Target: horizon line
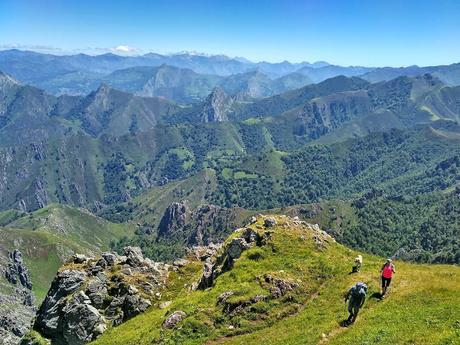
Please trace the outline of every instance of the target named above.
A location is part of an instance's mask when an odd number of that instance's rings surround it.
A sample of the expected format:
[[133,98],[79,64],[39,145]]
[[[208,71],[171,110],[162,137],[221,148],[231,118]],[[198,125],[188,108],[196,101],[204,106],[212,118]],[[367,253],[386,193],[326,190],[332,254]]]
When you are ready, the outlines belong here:
[[93,57],[108,55],[118,56],[123,58],[136,57],[142,57],[151,54],[163,56],[186,55],[190,55],[208,57],[222,57],[244,63],[258,64],[263,63],[275,64],[288,63],[293,65],[308,64],[313,65],[319,63],[325,63],[332,66],[349,67],[382,68],[397,68],[420,67],[418,68],[437,66],[447,66],[460,63],[460,61],[455,61],[450,63],[444,64],[419,65],[415,64],[401,65],[385,65],[381,66],[371,65],[347,65],[338,63],[334,63],[324,60],[319,60],[311,62],[306,60],[300,61],[290,61],[286,59],[279,61],[260,60],[256,61],[250,59],[243,56],[234,56],[223,54],[214,54],[190,50],[186,50],[175,52],[160,52],[152,50],[144,50],[136,49],[131,51],[117,50],[117,48],[126,46],[120,46],[113,48],[81,48],[68,50],[54,47],[43,46],[27,47],[27,45],[20,45],[0,44],[0,51],[13,51],[30,52],[44,55],[61,56],[70,56],[83,55]]

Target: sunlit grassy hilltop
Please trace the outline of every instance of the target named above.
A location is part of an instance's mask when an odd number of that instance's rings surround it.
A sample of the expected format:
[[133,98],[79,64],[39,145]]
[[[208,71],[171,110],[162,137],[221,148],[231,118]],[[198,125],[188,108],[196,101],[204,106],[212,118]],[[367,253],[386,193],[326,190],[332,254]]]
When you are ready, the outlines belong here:
[[[94,344],[339,344],[460,344],[460,270],[457,266],[437,265],[420,265],[396,262],[397,271],[389,296],[384,301],[377,298],[379,287],[379,270],[384,259],[364,254],[364,266],[359,274],[349,274],[356,252],[336,243],[333,239],[316,228],[284,216],[276,216],[277,226],[267,228],[263,226],[263,216],[251,226],[264,240],[246,251],[235,261],[233,267],[217,277],[210,289],[192,291],[191,285],[200,279],[202,272],[202,263],[192,259],[189,264],[170,274],[170,282],[163,292],[160,300],[146,312],[117,327],[106,332]],[[369,285],[368,299],[355,324],[347,328],[341,327],[340,322],[347,317],[343,297],[348,288],[358,281],[363,281]],[[161,326],[167,317],[179,310],[185,312],[186,317],[171,330]],[[282,281],[292,287],[279,296],[273,293],[276,283]],[[230,236],[221,252],[225,251],[233,238],[241,236],[243,229]],[[225,301],[221,300],[224,292],[231,292]],[[164,302],[170,302],[169,306],[164,307]]]

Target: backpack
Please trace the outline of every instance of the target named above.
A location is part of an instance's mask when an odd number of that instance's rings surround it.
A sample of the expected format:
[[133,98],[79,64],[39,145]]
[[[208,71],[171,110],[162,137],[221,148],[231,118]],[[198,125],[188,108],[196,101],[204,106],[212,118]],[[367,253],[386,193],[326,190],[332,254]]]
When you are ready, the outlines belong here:
[[368,289],[367,285],[361,282],[358,282],[352,289],[351,300],[357,304],[360,304],[365,297]]
[[362,289],[363,289],[365,293],[367,292],[368,288],[366,284],[362,282],[358,282],[355,286],[355,287],[358,291]]

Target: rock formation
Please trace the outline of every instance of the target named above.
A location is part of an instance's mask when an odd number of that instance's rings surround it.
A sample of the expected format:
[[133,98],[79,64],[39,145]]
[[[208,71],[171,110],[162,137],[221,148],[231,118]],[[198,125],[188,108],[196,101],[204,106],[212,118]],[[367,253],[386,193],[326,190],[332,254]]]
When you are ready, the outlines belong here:
[[205,123],[212,122],[223,122],[228,120],[227,116],[231,108],[233,101],[231,97],[227,95],[223,89],[217,86],[206,99],[204,102],[203,107],[201,113],[201,121]]
[[235,227],[242,225],[237,218],[238,209],[229,209],[207,204],[201,205],[195,209],[190,208],[187,201],[182,202],[175,202],[169,205],[162,216],[158,229],[158,241],[164,240],[169,241],[173,240],[183,242],[190,246],[200,246],[223,242],[226,237],[232,232]]
[[160,237],[164,236],[171,237],[178,236],[185,226],[189,215],[190,211],[188,207],[185,203],[174,202],[168,206],[163,215],[158,228],[158,233]]
[[17,248],[9,255],[11,261],[8,266],[5,272],[5,277],[11,284],[15,285],[20,284],[24,287],[31,291],[32,287],[32,282],[31,282],[28,270],[23,261],[21,252]]
[[232,268],[234,261],[239,258],[244,251],[254,246],[261,246],[270,236],[270,232],[266,231],[262,236],[258,232],[251,228],[237,229],[240,236],[234,238],[221,249],[218,253],[206,258],[203,269],[203,274],[198,284],[198,289],[205,289],[211,287],[218,276]]
[[159,295],[159,291],[166,283],[169,269],[169,265],[153,262],[149,258],[144,258],[140,249],[136,247],[125,247],[123,257],[113,253],[103,253],[100,258],[87,258],[82,255],[75,255],[72,260],[61,268],[53,282],[49,291],[37,314],[34,329],[54,343],[59,344],[77,345],[86,343],[95,339],[110,327],[116,326],[125,321],[146,310]]
[[6,268],[0,273],[4,276],[0,280],[0,334],[1,344],[8,345],[18,344],[21,338],[29,329],[31,321],[36,310],[35,304],[35,298],[32,290],[32,284],[29,272],[23,260],[21,252],[16,248],[4,258],[0,256],[0,262],[1,266]]

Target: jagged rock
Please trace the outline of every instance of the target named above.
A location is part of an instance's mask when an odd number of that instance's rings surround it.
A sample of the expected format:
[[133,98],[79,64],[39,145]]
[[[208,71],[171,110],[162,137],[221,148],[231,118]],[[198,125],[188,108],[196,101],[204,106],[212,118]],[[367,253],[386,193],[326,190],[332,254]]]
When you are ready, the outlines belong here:
[[257,222],[257,218],[254,216],[252,216],[249,220],[249,224],[253,224]]
[[117,256],[115,254],[111,253],[102,253],[102,257],[106,262],[108,266],[114,266],[116,262],[117,258]]
[[220,305],[227,301],[227,299],[233,295],[234,295],[234,292],[232,291],[228,291],[221,294],[217,297],[217,305]]
[[260,241],[260,237],[258,233],[254,230],[251,228],[246,228],[243,232],[241,236],[249,243],[252,243]]
[[104,258],[100,258],[97,262],[95,266],[94,268],[93,266],[93,272],[99,272],[106,268],[107,268],[108,265],[106,260]]
[[65,304],[62,299],[78,289],[83,284],[86,277],[86,273],[78,270],[66,270],[59,273],[52,283],[49,291],[37,314],[36,325],[44,335],[52,337],[61,332],[60,318],[61,318]]
[[129,246],[131,247],[125,247],[124,249],[124,253],[127,258],[126,263],[132,267],[136,267],[141,266],[144,262],[144,256],[143,258],[142,250],[138,247],[133,247]]
[[89,304],[90,300],[83,292],[79,292],[63,309],[63,317],[60,321],[62,330],[62,338],[66,344],[73,345],[83,344],[93,340],[100,334],[100,330],[105,328],[105,320],[96,308]]
[[151,304],[151,302],[143,298],[142,298],[137,294],[132,294],[134,295],[129,295],[125,296],[125,299],[123,305],[123,309],[124,315],[128,318],[130,318],[139,314],[140,313],[145,311]]
[[187,316],[185,312],[181,311],[176,311],[167,318],[166,319],[163,324],[163,328],[167,329],[171,329],[173,328],[179,323]]
[[203,274],[202,276],[198,287],[204,288],[212,286],[213,281],[214,279],[213,275],[214,271],[214,265],[212,262],[208,261],[207,263],[206,261],[203,267]]
[[277,223],[275,219],[273,218],[265,218],[264,221],[264,226],[267,227],[272,227],[276,225]]
[[181,267],[186,266],[189,262],[188,260],[180,258],[179,258],[175,260],[174,259],[173,266],[177,267]]
[[104,300],[106,297],[108,293],[107,288],[105,282],[101,281],[102,280],[96,277],[94,278],[90,278],[92,279],[88,282],[86,292],[92,303],[95,307],[100,308],[104,304]]
[[223,245],[219,244],[217,245],[212,243],[207,246],[195,246],[191,248],[187,248],[187,254],[200,260],[203,261],[215,255],[221,247]]
[[24,287],[30,290],[32,289],[32,284],[28,270],[23,261],[21,252],[17,249],[9,254],[10,259],[10,263],[9,263],[4,275],[8,282],[15,285],[19,283]]
[[196,209],[192,209],[188,206],[188,202],[186,201],[180,203],[176,202],[169,205],[162,216],[158,229],[158,234],[157,241],[166,241],[167,244],[173,241],[185,241],[188,246],[200,246],[223,242],[234,227],[242,225],[236,216],[235,210],[224,208],[214,205],[206,204],[198,206]]
[[241,233],[241,237],[236,237],[231,240],[229,244],[226,245],[218,257],[215,253],[213,256],[207,257],[203,267],[203,274],[198,284],[197,288],[204,289],[211,287],[214,281],[218,276],[231,268],[235,260],[241,256],[242,252],[256,245],[262,245],[267,242],[253,229],[247,228],[245,229],[239,229],[235,232]]
[[217,86],[211,93],[204,101],[202,110],[201,121],[205,123],[214,122],[223,122],[228,120],[227,114],[228,114],[230,110],[233,103],[233,99],[225,93],[223,89]]
[[12,333],[17,337],[21,337],[25,335],[27,331],[28,330],[27,325],[22,324],[17,320],[13,317],[9,315],[3,315],[1,316],[0,317],[0,329],[8,330]]
[[242,252],[247,249],[251,247],[250,246],[247,241],[243,238],[238,237],[233,239],[232,240],[229,245],[227,251],[229,258],[233,260],[238,258],[240,257]]
[[[31,321],[36,311],[34,294],[31,289],[32,285],[28,270],[22,258],[22,253],[18,250],[13,250],[4,257],[0,250],[0,269],[3,277],[0,277],[0,307],[0,344],[11,345],[15,345],[19,343],[21,337],[29,330]],[[3,288],[7,287],[8,294],[3,294]]]
[[[169,265],[161,263],[156,263],[144,258],[141,250],[136,247],[125,247],[124,251],[126,259],[121,260],[117,255],[110,253],[105,253],[99,258],[90,258],[78,266],[71,262],[72,269],[65,269],[55,278],[47,295],[38,312],[34,327],[42,335],[51,339],[52,343],[60,344],[79,345],[93,340],[105,331],[108,326],[116,326],[136,315],[145,311],[151,304],[156,293],[165,286],[168,275]],[[131,271],[131,275],[126,275],[120,272],[127,269]],[[136,274],[136,280],[131,279],[132,274]]]
[[75,254],[73,257],[73,262],[77,264],[81,264],[86,262],[88,259],[85,255],[81,254]]
[[269,284],[270,286],[270,292],[273,298],[278,298],[283,296],[288,292],[292,291],[297,288],[298,288],[299,285],[297,283],[282,279],[271,276],[273,275],[267,274],[264,278],[265,282]]
[[186,223],[187,218],[189,211],[188,206],[184,203],[174,202],[168,206],[164,213],[159,225],[158,230],[158,237],[171,237],[182,231]]

